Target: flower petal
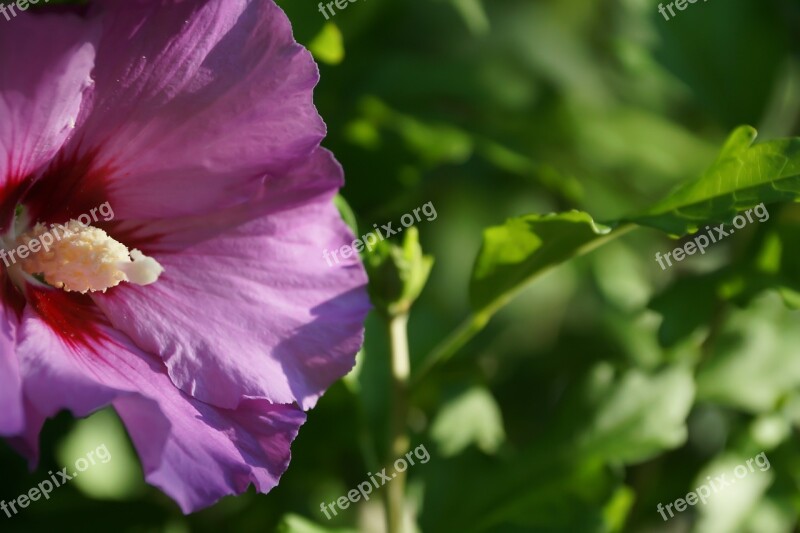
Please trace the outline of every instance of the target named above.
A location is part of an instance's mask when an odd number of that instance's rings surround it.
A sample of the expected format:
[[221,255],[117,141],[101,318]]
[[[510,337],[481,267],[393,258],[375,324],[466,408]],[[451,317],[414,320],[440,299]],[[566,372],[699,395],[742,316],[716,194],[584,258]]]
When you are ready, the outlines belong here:
[[[115,326],[126,333],[143,349],[161,355],[175,384],[192,396],[221,407],[235,408],[244,397],[264,397],[275,403],[296,403],[310,409],[325,389],[351,369],[363,338],[363,321],[370,307],[366,292],[366,275],[356,255],[344,264],[328,266],[322,252],[353,242],[353,236],[330,201],[342,171],[328,151],[321,150],[282,180],[268,183],[263,197],[246,206],[212,216],[187,220],[154,222],[139,229],[144,253],[157,259],[165,269],[159,281],[143,288],[126,283],[93,298]],[[254,213],[261,216],[219,234],[217,230]],[[123,242],[137,238],[133,232],[127,238],[117,237]]]
[[4,306],[0,306],[0,407],[0,436],[10,436],[19,434],[25,426],[25,421],[21,380],[15,347],[15,342],[17,317],[14,315],[14,311]]
[[24,314],[19,349],[26,397],[37,411],[48,417],[67,408],[78,417],[112,403],[125,424],[142,461],[147,481],[157,486],[174,499],[186,513],[210,505],[225,495],[243,493],[252,482],[260,492],[267,492],[275,485],[289,464],[291,443],[306,417],[298,407],[272,404],[264,400],[249,400],[234,411],[215,408],[182,394],[170,381],[160,360],[135,348],[125,336],[102,324],[97,325],[102,340],[89,339],[73,344],[67,342],[30,308]]
[[161,217],[196,214],[246,201],[268,175],[281,172],[311,154],[325,134],[324,125],[312,103],[312,90],[318,79],[318,71],[309,53],[294,41],[288,19],[272,0],[192,0],[183,2],[106,2],[102,18],[104,27],[94,75],[96,80],[92,105],[83,113],[81,132],[72,147],[76,152],[97,150],[96,165],[116,169],[107,178],[108,197],[119,219]]
[[0,48],[6,52],[0,55],[0,186],[0,195],[4,208],[16,201],[8,196],[18,191],[8,185],[18,183],[44,165],[57,153],[74,129],[85,94],[91,85],[90,72],[94,64],[95,48],[92,23],[70,15],[33,17],[25,12],[15,18],[12,24],[5,24],[0,34]]

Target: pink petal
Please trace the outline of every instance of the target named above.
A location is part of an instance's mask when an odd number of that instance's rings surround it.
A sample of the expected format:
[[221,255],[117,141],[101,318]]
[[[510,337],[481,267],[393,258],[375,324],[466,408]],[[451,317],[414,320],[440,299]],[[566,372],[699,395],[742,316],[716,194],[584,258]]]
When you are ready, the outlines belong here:
[[[293,403],[309,409],[329,385],[350,371],[363,338],[363,322],[370,305],[365,291],[366,277],[357,257],[352,257],[347,264],[328,266],[322,252],[351,243],[354,237],[329,199],[341,179],[341,170],[329,153],[321,150],[303,166],[282,179],[267,184],[263,197],[246,206],[213,216],[152,223],[139,229],[138,238],[150,244],[142,251],[155,257],[166,269],[157,283],[143,287],[123,284],[104,294],[96,293],[93,298],[115,326],[129,335],[141,348],[162,357],[175,384],[192,396],[221,407],[234,408],[246,397],[263,397],[275,403]],[[218,234],[218,230],[260,213],[259,217]],[[151,243],[144,234],[157,235]],[[128,238],[136,240],[135,230]]]
[[0,165],[0,184],[5,185],[2,192],[3,212],[11,216],[16,199],[8,195],[19,191],[7,185],[19,182],[44,165],[54,156],[73,132],[85,94],[91,83],[90,74],[95,58],[94,28],[90,23],[72,16],[36,17],[24,13],[17,16],[11,25],[1,18],[0,48],[6,52],[0,55]]
[[147,481],[157,486],[178,502],[183,511],[187,513],[212,504],[225,495],[243,493],[252,482],[259,492],[267,492],[276,485],[289,464],[291,443],[305,419],[304,413],[296,407],[272,404],[264,400],[245,401],[236,411],[216,408],[190,398],[172,385],[160,361],[134,347],[126,337],[102,324],[97,325],[102,339],[69,345],[30,308],[24,315],[19,349],[25,395],[36,410],[46,416],[52,416],[63,408],[79,417],[110,404],[114,406],[127,428],[141,458]]
[[24,429],[25,423],[21,380],[15,347],[16,328],[17,318],[12,310],[4,306],[0,306],[0,436],[6,436],[17,435]]
[[118,219],[160,217],[196,214],[246,201],[268,175],[280,173],[311,154],[323,137],[326,130],[312,103],[312,90],[318,79],[318,71],[309,53],[294,41],[288,19],[271,0],[194,0],[182,2],[103,2],[107,9],[100,11],[104,27],[94,75],[96,81],[92,104],[82,113],[80,134],[67,153],[97,150],[96,166],[113,168],[105,186]]

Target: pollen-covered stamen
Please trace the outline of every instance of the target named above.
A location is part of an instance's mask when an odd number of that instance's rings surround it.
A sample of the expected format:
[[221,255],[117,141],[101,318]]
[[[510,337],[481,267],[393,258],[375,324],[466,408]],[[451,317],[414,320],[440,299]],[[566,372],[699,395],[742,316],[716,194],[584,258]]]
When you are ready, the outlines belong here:
[[31,252],[21,263],[22,269],[30,275],[41,275],[48,284],[64,290],[85,293],[89,291],[104,291],[125,281],[144,286],[156,282],[164,268],[154,259],[146,256],[136,249],[129,251],[126,246],[110,237],[104,230],[91,226],[86,226],[75,220],[70,220],[67,224],[48,227],[40,223],[30,231],[19,236],[16,244],[26,246]]

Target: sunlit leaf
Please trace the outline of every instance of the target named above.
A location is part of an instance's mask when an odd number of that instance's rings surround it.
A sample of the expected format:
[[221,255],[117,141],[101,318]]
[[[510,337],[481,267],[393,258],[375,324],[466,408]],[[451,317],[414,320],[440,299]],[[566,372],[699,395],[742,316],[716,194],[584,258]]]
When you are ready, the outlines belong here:
[[319,33],[309,44],[309,49],[316,59],[328,64],[335,65],[341,63],[344,58],[345,52],[342,34],[337,25],[332,22],[326,22]]
[[431,430],[431,435],[439,446],[441,456],[449,457],[457,454],[473,444],[486,453],[494,453],[506,438],[500,409],[490,392],[482,387],[473,387],[458,396],[443,406],[434,421]]
[[[144,488],[140,464],[128,440],[123,426],[112,410],[103,410],[86,419],[79,421],[73,430],[64,440],[58,450],[58,457],[61,464],[67,468],[70,474],[74,472],[79,473],[71,482],[83,492],[94,498],[100,499],[123,500],[141,493]],[[89,467],[83,472],[77,472],[76,462],[88,461]]]
[[717,160],[699,180],[689,182],[643,213],[626,219],[637,223],[649,226],[677,235],[693,233],[704,225],[717,222],[728,222],[738,213],[762,203],[793,201],[800,197],[800,138],[785,139],[753,144],[757,132],[751,127],[741,127],[733,132]]
[[545,215],[529,215],[508,220],[504,225],[485,229],[482,247],[477,258],[470,287],[470,297],[473,308],[479,311],[509,299],[513,292],[542,272],[601,242],[601,237],[609,233],[611,228],[598,224],[586,213],[574,211],[568,213]]
[[587,454],[599,457],[607,461],[629,463],[645,460],[665,450],[674,448],[682,444],[687,436],[686,419],[693,402],[695,390],[693,378],[689,369],[676,366],[658,374],[648,375],[638,370],[627,371],[618,381],[609,380],[596,393],[599,406],[596,414],[579,440],[581,449]]

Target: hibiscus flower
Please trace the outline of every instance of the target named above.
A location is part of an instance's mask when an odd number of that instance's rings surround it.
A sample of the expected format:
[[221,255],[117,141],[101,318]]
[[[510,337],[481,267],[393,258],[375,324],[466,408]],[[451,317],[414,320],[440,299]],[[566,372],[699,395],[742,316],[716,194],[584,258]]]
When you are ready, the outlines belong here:
[[[363,320],[369,306],[364,271],[356,258],[332,268],[321,259],[322,250],[340,247],[354,239],[330,201],[343,182],[341,168],[330,153],[320,147],[326,129],[311,100],[319,73],[308,52],[294,41],[286,15],[270,0],[99,1],[86,14],[23,13],[0,28],[0,237],[7,252],[53,231],[59,236],[48,249],[18,255],[0,274],[2,305],[0,344],[0,434],[35,465],[38,458],[38,436],[45,420],[66,409],[80,418],[109,405],[121,416],[141,460],[147,481],[165,491],[188,513],[254,485],[259,492],[270,491],[289,464],[291,442],[324,390],[351,369],[363,335]],[[83,217],[104,204],[114,217]]]

